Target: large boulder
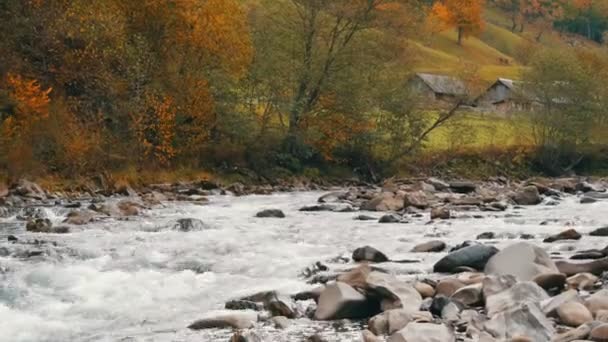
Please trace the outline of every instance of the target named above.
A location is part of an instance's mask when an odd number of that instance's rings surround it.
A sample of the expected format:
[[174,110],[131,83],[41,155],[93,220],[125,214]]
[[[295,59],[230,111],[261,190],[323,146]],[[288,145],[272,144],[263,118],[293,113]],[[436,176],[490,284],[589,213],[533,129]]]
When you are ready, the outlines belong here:
[[491,317],[501,312],[509,310],[515,306],[524,303],[528,303],[539,304],[540,302],[549,298],[546,292],[534,282],[529,281],[518,283],[506,290],[493,295],[486,298],[486,302],[485,304],[487,315]]
[[377,196],[370,200],[365,202],[361,206],[360,210],[375,211],[398,211],[403,209],[403,205],[404,201],[402,196],[398,196],[391,192],[385,192],[378,196]]
[[463,248],[450,253],[438,261],[433,268],[434,272],[449,273],[453,273],[458,267],[470,267],[479,270],[483,270],[487,263],[499,250],[492,246],[483,245],[474,245]]
[[517,337],[527,337],[528,341],[541,342],[546,342],[550,341],[555,332],[551,321],[547,319],[537,305],[532,303],[514,303],[514,306],[510,309],[497,314],[484,324],[485,330],[491,334],[495,338],[502,340],[510,340]]
[[329,320],[346,319],[365,318],[370,317],[376,314],[380,311],[377,302],[368,300],[365,296],[346,283],[336,282],[325,287],[319,298],[318,305],[313,318],[320,320]]
[[510,274],[516,276],[519,280],[524,281],[532,280],[538,275],[544,273],[555,273],[559,271],[555,264],[550,258],[548,254],[541,248],[525,242],[521,242],[511,245],[492,256],[485,266],[485,273],[499,275]]
[[455,342],[456,338],[452,330],[451,330],[446,326],[442,324],[422,323],[417,323],[413,322],[408,324],[405,328],[391,335],[387,342]]
[[258,315],[256,312],[248,311],[227,311],[209,315],[208,317],[198,320],[189,325],[187,328],[195,330],[219,328],[247,329],[252,328],[258,319]]
[[539,192],[537,187],[531,185],[523,188],[514,193],[511,197],[514,202],[520,205],[534,205],[538,204],[542,202],[542,198]]
[[410,207],[414,207],[420,209],[424,209],[428,207],[429,207],[429,203],[428,199],[426,195],[423,191],[414,191],[416,192],[412,192],[405,194],[404,198],[403,205],[405,208]]
[[366,261],[374,262],[376,263],[389,261],[388,257],[380,251],[370,246],[365,246],[356,249],[353,253],[352,258],[355,262]]

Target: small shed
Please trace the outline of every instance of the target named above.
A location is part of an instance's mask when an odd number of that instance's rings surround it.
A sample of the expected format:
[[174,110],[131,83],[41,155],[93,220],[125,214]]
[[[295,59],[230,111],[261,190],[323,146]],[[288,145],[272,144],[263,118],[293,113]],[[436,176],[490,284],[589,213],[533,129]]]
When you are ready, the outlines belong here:
[[452,101],[457,98],[464,97],[467,93],[465,84],[462,80],[450,76],[424,73],[417,73],[409,82],[411,89],[428,100],[436,102],[443,102]]
[[516,81],[504,78],[500,78],[493,84],[475,101],[477,106],[490,109],[494,112],[506,114],[516,111],[528,109],[532,102],[529,96],[525,96],[521,82]]

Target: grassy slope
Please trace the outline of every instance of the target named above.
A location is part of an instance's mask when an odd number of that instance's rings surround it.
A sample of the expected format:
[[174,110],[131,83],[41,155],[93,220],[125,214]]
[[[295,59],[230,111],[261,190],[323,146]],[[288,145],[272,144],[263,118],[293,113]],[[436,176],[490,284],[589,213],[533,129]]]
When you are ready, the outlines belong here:
[[[499,77],[519,79],[525,69],[520,60],[520,53],[535,47],[533,45],[558,47],[567,44],[557,32],[548,32],[544,34],[540,44],[534,42],[535,27],[529,27],[522,33],[510,31],[510,20],[506,15],[494,9],[488,9],[485,14],[486,24],[484,31],[477,37],[470,37],[464,41],[463,47],[456,44],[456,31],[447,31],[433,35],[424,42],[413,42],[417,48],[419,56],[416,71],[458,75],[466,64],[475,65],[482,80],[489,86]],[[426,148],[431,151],[444,150],[455,147],[476,148],[521,145],[531,144],[531,129],[525,117],[502,118],[491,115],[463,114],[459,119],[446,126],[439,129],[432,134]],[[509,61],[508,66],[500,62],[505,59]]]

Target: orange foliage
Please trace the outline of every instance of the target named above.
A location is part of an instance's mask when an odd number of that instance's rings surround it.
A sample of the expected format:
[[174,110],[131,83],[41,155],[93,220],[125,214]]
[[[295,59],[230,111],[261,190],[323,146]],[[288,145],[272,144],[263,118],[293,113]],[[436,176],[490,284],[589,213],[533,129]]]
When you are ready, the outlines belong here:
[[485,0],[442,0],[435,3],[431,12],[431,18],[436,19],[440,24],[439,30],[443,30],[451,28],[455,28],[459,31],[458,41],[460,45],[462,38],[479,33],[483,30],[484,22],[482,16]]
[[173,105],[173,101],[170,97],[166,97],[162,100],[154,96],[147,96],[147,102],[149,107],[147,112],[143,113],[132,114],[131,119],[132,129],[135,135],[136,142],[140,145],[141,154],[139,159],[153,159],[163,166],[169,165],[171,160],[175,157],[177,151],[173,145],[173,141],[175,136],[175,109]]

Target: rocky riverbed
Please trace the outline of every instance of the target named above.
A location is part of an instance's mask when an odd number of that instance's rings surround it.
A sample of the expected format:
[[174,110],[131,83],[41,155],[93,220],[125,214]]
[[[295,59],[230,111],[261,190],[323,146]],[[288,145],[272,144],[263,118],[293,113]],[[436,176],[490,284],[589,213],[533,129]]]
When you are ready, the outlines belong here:
[[318,187],[246,187],[237,183],[223,188],[206,182],[174,185],[156,185],[136,191],[129,188],[110,193],[88,189],[72,193],[50,193],[25,180],[0,194],[0,341],[383,341],[608,341],[608,289],[604,291],[608,262],[608,196],[604,180],[544,179],[516,182],[498,178],[485,182],[448,182],[432,179],[393,180],[381,186],[359,184],[320,191]]

